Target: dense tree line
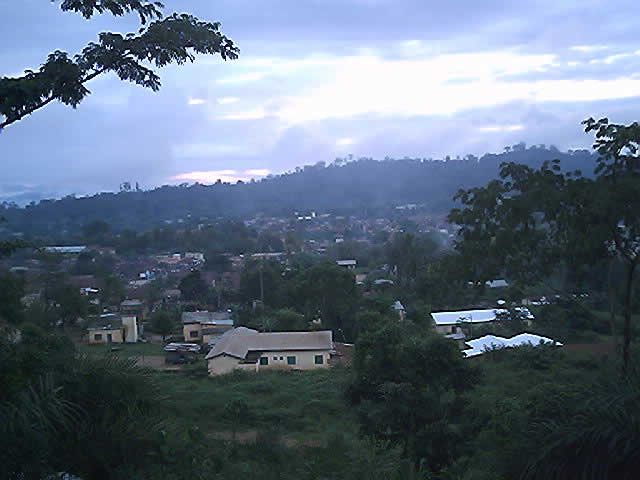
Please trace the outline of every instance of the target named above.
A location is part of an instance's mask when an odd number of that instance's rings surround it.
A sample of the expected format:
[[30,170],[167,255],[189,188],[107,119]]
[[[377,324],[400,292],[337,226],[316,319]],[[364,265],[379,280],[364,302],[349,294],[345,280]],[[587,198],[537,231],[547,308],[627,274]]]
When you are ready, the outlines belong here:
[[202,184],[171,186],[166,185],[150,191],[124,191],[117,193],[102,193],[89,197],[76,198],[72,195],[59,200],[45,200],[20,208],[5,203],[0,213],[10,221],[4,227],[27,234],[75,233],[96,220],[105,221],[118,231],[126,229],[145,230],[179,219],[185,224],[209,223],[219,217],[242,217],[258,213],[278,215],[293,215],[294,211],[312,210],[373,216],[392,212],[395,206],[410,203],[422,204],[427,212],[446,213],[453,205],[452,196],[458,189],[479,186],[496,177],[501,162],[517,162],[537,169],[544,161],[559,158],[564,169],[591,172],[596,158],[588,151],[563,152],[542,146],[525,147],[518,145],[501,154],[487,154],[480,158],[468,156],[464,159],[435,160],[418,158],[375,160],[367,157],[347,162],[340,160],[327,165],[323,162],[254,182],[232,184],[222,183],[207,186]]

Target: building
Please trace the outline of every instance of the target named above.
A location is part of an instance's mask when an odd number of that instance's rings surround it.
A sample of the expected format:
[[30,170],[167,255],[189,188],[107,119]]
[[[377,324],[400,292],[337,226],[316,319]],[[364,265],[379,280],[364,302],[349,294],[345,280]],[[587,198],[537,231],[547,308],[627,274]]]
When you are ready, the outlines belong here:
[[[501,315],[509,314],[509,310],[500,308],[496,309],[481,309],[460,311],[444,312],[436,312],[430,313],[434,322],[436,331],[441,334],[446,335],[453,339],[460,340],[464,338],[464,334],[461,327],[464,325],[477,326],[486,325],[499,320]],[[528,309],[524,307],[516,307],[514,310],[521,316],[523,320],[529,322],[535,318]]]
[[434,312],[431,315],[435,324],[436,331],[441,334],[445,335],[462,333],[461,324],[481,325],[493,322],[497,319],[497,314],[507,310],[487,309],[472,310],[445,312]]
[[125,339],[125,327],[120,316],[115,314],[106,314],[90,320],[89,327],[87,328],[88,334],[88,344],[124,343]]
[[396,312],[398,316],[400,321],[401,321],[405,320],[406,310],[402,303],[398,300],[396,300],[392,305],[392,309]]
[[506,280],[502,279],[495,279],[497,280],[488,281],[484,284],[490,288],[505,288],[509,286],[508,282]]
[[216,333],[221,330],[225,331],[233,328],[233,320],[230,312],[226,311],[215,312],[203,311],[198,311],[194,312],[182,312],[183,333],[185,341],[198,342],[203,342],[203,329],[208,339],[207,343],[211,340],[213,336],[220,336]]
[[207,355],[209,375],[215,375],[228,373],[236,369],[255,372],[267,370],[304,370],[322,368],[328,368],[330,358],[334,348],[331,331],[257,333],[253,330],[240,327],[227,332],[220,338]]
[[344,267],[350,270],[356,269],[357,261],[353,259],[348,259],[346,260],[339,260],[335,263],[339,266]]
[[495,349],[520,347],[525,345],[536,346],[543,344],[547,345],[562,346],[563,344],[548,338],[525,332],[510,338],[505,338],[492,335],[486,335],[482,337],[464,342],[469,348],[462,351],[466,358],[474,357]]
[[86,246],[48,246],[44,247],[44,251],[48,253],[69,254],[79,254],[84,252],[88,250]]

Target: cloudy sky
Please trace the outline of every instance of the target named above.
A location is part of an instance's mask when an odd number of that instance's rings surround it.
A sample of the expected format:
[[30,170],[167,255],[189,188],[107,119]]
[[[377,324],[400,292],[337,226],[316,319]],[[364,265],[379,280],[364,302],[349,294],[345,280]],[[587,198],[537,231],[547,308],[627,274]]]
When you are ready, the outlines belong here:
[[[144,189],[167,183],[255,178],[342,156],[440,157],[500,151],[517,142],[553,144],[562,149],[588,147],[591,143],[578,124],[583,118],[605,116],[617,122],[637,121],[640,102],[640,41],[637,34],[640,2],[595,0],[477,1],[438,2],[422,0],[166,0],[166,13],[187,11],[202,19],[222,21],[223,31],[242,49],[238,61],[225,62],[216,57],[199,57],[195,64],[161,69],[162,88],[158,94],[120,81],[112,75],[95,79],[88,86],[92,93],[76,110],[54,104],[5,129],[0,135],[3,174],[0,178],[0,199],[30,200],[35,197],[115,190],[122,181],[140,182]],[[137,15],[117,19],[106,15],[87,21],[77,14],[60,12],[58,0],[1,0],[0,5],[0,76],[16,76],[27,68],[37,68],[48,53],[56,49],[77,53],[101,31],[128,32],[138,30]]]

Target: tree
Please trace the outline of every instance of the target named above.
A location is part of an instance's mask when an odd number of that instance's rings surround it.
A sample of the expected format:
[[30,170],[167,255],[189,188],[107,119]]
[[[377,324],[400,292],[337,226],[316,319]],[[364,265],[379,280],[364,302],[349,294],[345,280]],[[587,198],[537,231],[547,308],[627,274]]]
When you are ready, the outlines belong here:
[[640,173],[640,125],[634,123],[629,126],[610,124],[607,119],[583,121],[586,132],[595,131],[596,140],[594,147],[598,155],[594,179],[582,177],[581,172],[562,172],[558,160],[546,162],[538,169],[512,163],[501,164],[500,179],[492,181],[485,187],[459,191],[456,197],[465,207],[452,210],[448,220],[461,226],[456,248],[473,267],[472,280],[483,283],[503,273],[525,285],[543,281],[563,269],[577,271],[603,259],[624,264],[623,337],[623,367],[628,368],[632,331],[631,326],[634,277],[640,253],[640,196],[637,192]]
[[143,25],[137,33],[122,34],[107,32],[99,34],[98,41],[90,43],[72,59],[67,52],[57,50],[49,55],[37,71],[27,70],[24,76],[15,78],[6,77],[0,78],[0,115],[4,117],[4,121],[0,120],[0,129],[12,124],[54,101],[76,108],[90,92],[85,86],[89,81],[104,73],[113,72],[122,80],[126,80],[156,91],[160,88],[160,77],[144,63],[152,64],[159,68],[174,63],[179,65],[194,61],[196,54],[218,54],[224,59],[236,59],[239,51],[232,41],[220,32],[220,24],[201,21],[192,15],[176,14],[163,18],[162,3],[142,0],[64,0],[61,4],[62,11],[75,11],[88,19],[95,15],[107,12],[118,17],[131,12],[137,12]]
[[44,293],[44,297],[47,304],[50,305],[57,314],[63,324],[72,324],[80,317],[87,313],[88,303],[85,297],[80,294],[79,289],[67,284],[62,283],[48,287]]
[[171,316],[168,312],[160,310],[154,313],[151,318],[151,323],[153,331],[158,334],[162,335],[162,341],[164,342],[167,335],[171,334],[174,329],[174,324],[173,320]]
[[178,286],[182,296],[185,300],[196,301],[205,301],[209,293],[209,290],[205,281],[203,280],[199,271],[193,271],[183,278],[181,280]]
[[0,274],[0,322],[7,322],[14,325],[20,324],[24,318],[24,313],[21,299],[24,294],[24,281],[10,273]]
[[475,372],[463,358],[456,344],[438,335],[425,333],[424,329],[405,324],[390,323],[379,330],[364,333],[359,337],[355,351],[353,380],[347,391],[348,396],[353,404],[358,406],[361,433],[402,446],[403,456],[412,460],[417,469],[424,465],[433,472],[439,472],[454,461],[459,453],[463,438],[455,420],[461,418],[464,407],[463,393],[472,387],[475,381]]

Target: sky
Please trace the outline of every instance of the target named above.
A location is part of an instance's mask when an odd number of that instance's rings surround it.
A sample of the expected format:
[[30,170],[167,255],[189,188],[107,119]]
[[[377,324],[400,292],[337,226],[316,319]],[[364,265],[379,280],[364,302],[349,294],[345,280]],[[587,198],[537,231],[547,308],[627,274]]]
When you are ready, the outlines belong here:
[[[117,190],[122,181],[137,182],[146,189],[165,184],[247,180],[345,156],[442,158],[503,151],[504,146],[518,143],[554,145],[560,149],[589,148],[593,139],[584,133],[579,123],[586,118],[606,116],[620,124],[637,120],[640,103],[640,38],[637,34],[640,2],[587,0],[477,1],[438,2],[422,0],[165,0],[165,13],[188,12],[204,20],[222,22],[222,31],[240,47],[240,59],[226,62],[214,56],[199,56],[193,64],[159,69],[162,87],[158,93],[121,81],[111,74],[96,78],[87,85],[92,93],[74,110],[61,104],[52,104],[0,132],[0,158],[4,168],[0,181],[0,199],[21,203],[46,198]],[[57,49],[76,54],[101,31],[133,32],[140,28],[136,14],[116,18],[105,14],[88,20],[76,14],[59,10],[59,0],[0,0],[0,76],[19,76],[27,68],[37,69],[49,53]]]

